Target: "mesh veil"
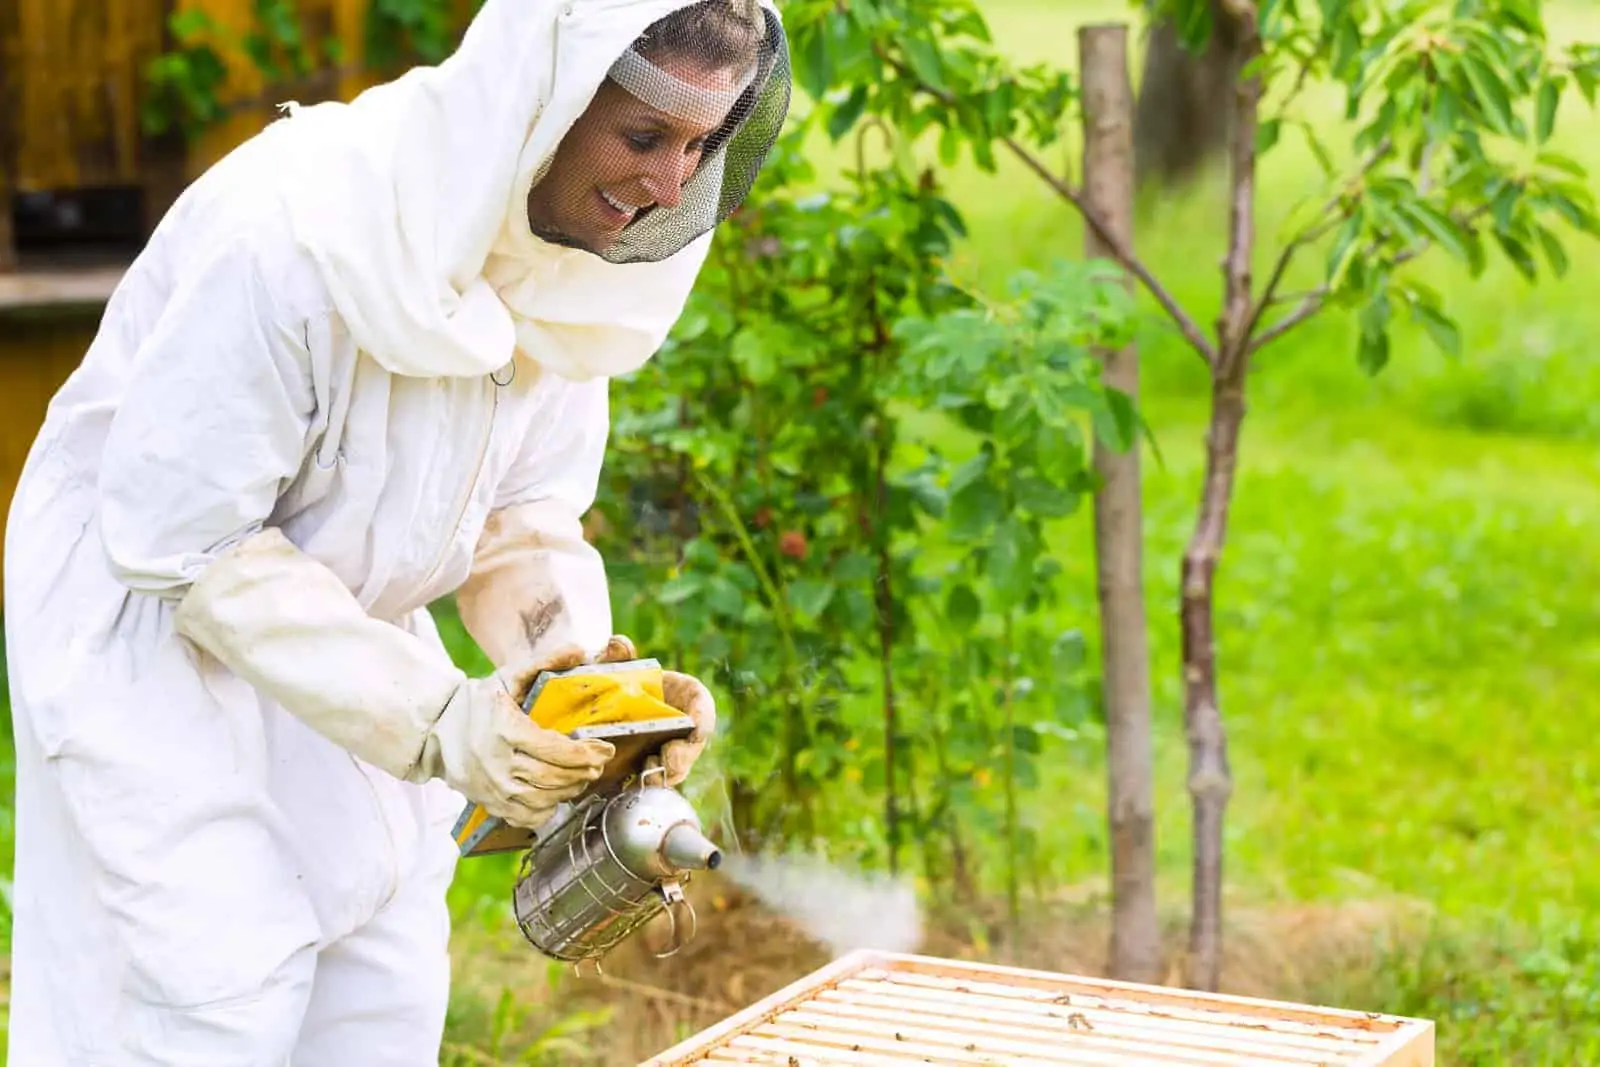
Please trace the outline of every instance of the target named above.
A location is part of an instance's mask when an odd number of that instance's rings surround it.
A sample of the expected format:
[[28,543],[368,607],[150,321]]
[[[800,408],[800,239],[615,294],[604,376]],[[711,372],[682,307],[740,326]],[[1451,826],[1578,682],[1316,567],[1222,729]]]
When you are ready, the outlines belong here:
[[787,43],[780,18],[754,0],[699,0],[654,23],[615,61],[590,104],[563,139],[530,191],[529,209],[536,236],[552,243],[583,249],[611,263],[648,263],[668,259],[722,222],[744,202],[784,125],[793,88]]

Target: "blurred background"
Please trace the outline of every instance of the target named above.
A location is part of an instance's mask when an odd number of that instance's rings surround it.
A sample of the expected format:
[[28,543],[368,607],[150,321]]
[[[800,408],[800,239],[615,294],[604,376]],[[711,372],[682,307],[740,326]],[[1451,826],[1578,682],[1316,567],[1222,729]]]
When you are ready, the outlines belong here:
[[[1122,23],[1134,170],[1110,170],[1138,260],[1215,349],[1237,182],[1227,154],[1238,80],[1258,70],[1270,81],[1254,185],[1254,294],[1294,246],[1260,330],[1307,303],[1318,311],[1249,357],[1244,423],[1214,594],[1215,678],[1232,787],[1223,824],[1221,988],[1438,1019],[1443,1063],[1600,1063],[1600,751],[1592,741],[1600,674],[1600,359],[1592,194],[1600,131],[1593,105],[1600,8],[1586,0],[1377,5],[1340,1],[1262,4],[1265,66],[1239,69],[1238,38],[1205,2],[1175,0],[1161,11],[1110,0],[792,0],[797,114],[757,192],[721,236],[696,296],[660,359],[615,387],[612,455],[588,532],[609,558],[618,626],[649,653],[713,681],[724,727],[691,792],[728,849],[808,852],[911,878],[928,912],[926,950],[1087,973],[1131,973],[1114,958],[1107,723],[1132,723],[1132,796],[1149,796],[1149,834],[1123,830],[1135,874],[1123,934],[1158,939],[1143,977],[1186,982],[1195,856],[1181,618],[1181,565],[1200,513],[1216,371],[1143,284],[1132,301],[1088,272],[1084,217],[1064,193],[1085,184],[1079,29]],[[0,0],[0,499],[6,503],[50,397],[77,365],[118,277],[183,186],[291,101],[340,98],[447,52],[475,6],[467,0]],[[537,959],[510,922],[511,860],[464,863],[455,890],[457,978],[448,1063],[630,1063],[809,971],[827,951],[724,881],[698,880],[699,940],[671,961],[625,950],[601,978],[578,979]],[[1097,579],[1093,438],[1139,454],[1142,636],[1149,698],[1107,707],[1107,627]],[[1093,356],[1128,342],[1140,361],[1136,405],[1105,392]],[[435,609],[460,663],[487,665],[444,601]],[[1501,165],[1445,169],[1481,148]],[[0,844],[10,872],[9,787]]]

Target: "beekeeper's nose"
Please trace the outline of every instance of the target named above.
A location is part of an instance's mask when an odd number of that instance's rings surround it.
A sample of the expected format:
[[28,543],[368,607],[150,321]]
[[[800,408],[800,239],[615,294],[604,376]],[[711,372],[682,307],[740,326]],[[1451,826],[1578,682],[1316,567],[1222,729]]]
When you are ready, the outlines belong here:
[[664,161],[644,176],[643,180],[646,190],[656,204],[664,208],[675,208],[681,203],[684,186],[692,176],[699,160],[699,153],[684,153]]

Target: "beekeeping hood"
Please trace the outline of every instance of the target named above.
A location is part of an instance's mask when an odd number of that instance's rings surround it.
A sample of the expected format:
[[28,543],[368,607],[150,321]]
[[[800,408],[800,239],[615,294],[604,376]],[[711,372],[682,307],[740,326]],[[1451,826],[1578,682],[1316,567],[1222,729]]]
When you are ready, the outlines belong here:
[[[393,373],[421,376],[481,375],[504,367],[517,349],[565,377],[580,379],[628,373],[654,354],[681,311],[708,250],[711,230],[743,201],[783,123],[790,99],[789,57],[780,19],[769,0],[720,0],[764,23],[757,61],[726,85],[704,88],[650,62],[630,47],[650,25],[693,0],[485,0],[456,51],[438,66],[417,68],[344,104],[291,105],[266,134],[279,140],[286,205],[296,238],[314,255],[340,314],[362,349]],[[702,117],[718,106],[726,117],[705,141],[676,205],[649,207],[604,251],[576,249],[533,234],[527,200],[561,143],[607,78],[645,102],[681,118]]]

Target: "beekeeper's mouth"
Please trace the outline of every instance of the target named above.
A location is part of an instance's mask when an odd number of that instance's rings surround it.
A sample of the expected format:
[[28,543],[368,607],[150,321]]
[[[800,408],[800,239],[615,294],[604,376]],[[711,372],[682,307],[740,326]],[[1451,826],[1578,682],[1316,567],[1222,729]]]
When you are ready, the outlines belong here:
[[636,205],[613,195],[602,189],[597,191],[603,206],[605,215],[607,219],[617,225],[625,225],[649,205]]

